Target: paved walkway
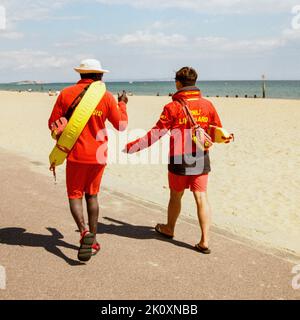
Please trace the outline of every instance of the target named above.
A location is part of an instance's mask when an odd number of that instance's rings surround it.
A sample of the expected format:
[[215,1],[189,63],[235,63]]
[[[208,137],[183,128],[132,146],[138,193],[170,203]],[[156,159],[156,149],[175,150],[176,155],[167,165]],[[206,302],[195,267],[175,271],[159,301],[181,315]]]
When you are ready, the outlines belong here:
[[75,230],[75,226],[68,210],[64,185],[60,184],[55,186],[52,179],[30,170],[31,162],[25,159],[16,157],[5,152],[0,152],[1,167],[0,220],[0,263],[6,270],[6,290],[0,290],[0,299],[198,299],[300,299],[300,290],[293,290],[291,284],[293,276],[292,269],[295,264],[288,261],[284,256],[265,253],[253,248],[253,244],[245,242],[224,234],[214,227],[211,245],[213,252],[210,256],[201,255],[192,249],[199,236],[198,226],[195,222],[184,219],[180,219],[175,240],[162,240],[153,230],[154,224],[165,221],[165,210],[150,203],[139,201],[128,196],[104,190],[101,195],[101,220],[99,226],[99,238],[103,250],[85,266],[76,260],[79,235]]

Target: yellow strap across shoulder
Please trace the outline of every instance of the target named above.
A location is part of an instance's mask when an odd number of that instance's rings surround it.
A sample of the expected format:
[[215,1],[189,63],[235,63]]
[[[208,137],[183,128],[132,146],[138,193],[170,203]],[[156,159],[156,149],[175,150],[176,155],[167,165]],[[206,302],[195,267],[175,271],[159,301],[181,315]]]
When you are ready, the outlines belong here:
[[49,159],[52,170],[54,170],[56,166],[63,164],[68,154],[72,149],[85,127],[96,108],[99,103],[103,97],[106,91],[106,87],[103,82],[97,81],[98,82],[93,82],[79,104],[76,108],[71,118],[56,145],[53,149],[49,157]]

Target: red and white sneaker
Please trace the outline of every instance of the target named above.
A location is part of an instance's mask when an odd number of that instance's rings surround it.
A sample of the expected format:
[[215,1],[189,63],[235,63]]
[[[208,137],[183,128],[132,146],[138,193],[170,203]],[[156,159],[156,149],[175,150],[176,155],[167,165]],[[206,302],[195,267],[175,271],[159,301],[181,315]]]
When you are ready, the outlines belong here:
[[92,256],[94,256],[99,252],[101,248],[99,243],[95,243],[97,244],[93,244],[92,247]]

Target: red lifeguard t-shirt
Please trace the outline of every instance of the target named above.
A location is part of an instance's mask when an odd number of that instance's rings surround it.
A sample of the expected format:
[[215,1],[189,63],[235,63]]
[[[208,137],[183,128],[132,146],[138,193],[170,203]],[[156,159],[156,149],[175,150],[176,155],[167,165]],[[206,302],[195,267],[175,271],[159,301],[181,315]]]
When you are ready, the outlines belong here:
[[[126,108],[126,104],[123,102],[117,103],[112,94],[108,91],[106,91],[105,95],[99,103],[88,122],[71,151],[67,157],[68,161],[89,164],[106,164],[107,159],[107,141],[108,141],[106,132],[105,121],[109,120],[115,128],[120,131],[124,131],[127,127],[128,119]],[[79,81],[76,85],[66,88],[60,93],[48,122],[48,127],[50,128],[52,123],[64,116],[76,97],[83,91],[85,87],[93,82],[93,80],[85,79]],[[97,152],[101,149],[106,151],[102,152]]]
[[127,150],[131,153],[139,151],[150,146],[171,130],[170,146],[170,150],[169,154],[171,157],[181,155],[191,151],[192,150],[187,151],[182,147],[186,145],[185,140],[191,138],[187,131],[190,127],[189,123],[182,106],[177,100],[184,99],[187,103],[189,108],[196,122],[207,132],[210,125],[222,127],[221,121],[215,108],[211,102],[203,98],[199,89],[195,87],[186,87],[179,91],[173,95],[173,101],[165,106],[159,120],[153,128],[143,137],[132,142],[127,145]]

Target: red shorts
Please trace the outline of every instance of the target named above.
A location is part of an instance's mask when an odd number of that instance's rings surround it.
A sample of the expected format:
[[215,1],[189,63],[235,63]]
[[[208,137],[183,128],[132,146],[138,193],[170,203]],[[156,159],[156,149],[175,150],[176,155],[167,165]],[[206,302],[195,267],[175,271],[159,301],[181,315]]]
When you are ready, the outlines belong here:
[[67,190],[69,199],[79,199],[83,198],[84,193],[91,195],[95,195],[99,193],[100,186],[105,167],[106,166],[95,164],[87,164],[67,161],[66,172],[66,176]]
[[184,176],[176,175],[170,172],[169,173],[169,188],[177,192],[181,192],[185,190],[185,189],[189,189],[193,192],[206,192],[207,190],[208,178],[208,174],[192,176]]

